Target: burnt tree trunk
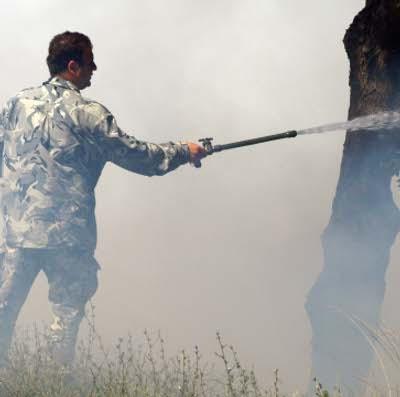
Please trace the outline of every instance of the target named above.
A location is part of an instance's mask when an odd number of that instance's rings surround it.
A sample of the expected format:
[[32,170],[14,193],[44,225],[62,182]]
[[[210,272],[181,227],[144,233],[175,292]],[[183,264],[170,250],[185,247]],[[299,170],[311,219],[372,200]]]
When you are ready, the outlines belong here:
[[[341,170],[330,221],[322,237],[325,264],[323,270],[309,295],[306,307],[309,313],[313,332],[312,353],[313,366],[312,375],[317,377],[323,385],[330,388],[339,383],[358,393],[361,389],[359,378],[366,377],[372,358],[372,352],[367,342],[349,317],[354,316],[374,327],[379,323],[380,311],[385,289],[385,273],[389,260],[390,250],[400,226],[399,212],[393,200],[391,185],[393,176],[399,173],[400,157],[400,129],[392,132],[376,131],[364,131],[348,132],[345,140]],[[400,0],[367,0],[365,8],[357,15],[345,35],[344,42],[350,62],[350,81],[351,93],[349,119],[388,110],[400,110]]]

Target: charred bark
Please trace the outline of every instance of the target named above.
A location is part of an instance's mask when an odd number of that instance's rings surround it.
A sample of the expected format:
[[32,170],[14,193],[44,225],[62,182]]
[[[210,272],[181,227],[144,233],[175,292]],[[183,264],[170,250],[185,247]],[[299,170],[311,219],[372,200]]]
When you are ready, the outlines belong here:
[[[368,343],[349,317],[354,317],[374,327],[379,323],[380,311],[385,289],[385,273],[389,260],[390,250],[400,226],[399,212],[393,200],[391,185],[393,175],[399,174],[400,156],[400,129],[390,133],[383,131],[355,131],[346,133],[341,169],[330,221],[322,237],[324,256],[324,268],[309,295],[306,307],[309,313],[313,332],[313,373],[327,388],[340,383],[358,393],[362,387],[359,380],[367,375],[372,356]],[[357,15],[345,35],[344,42],[350,63],[350,85],[351,91],[349,119],[382,111],[400,110],[400,0],[367,0],[365,8]]]

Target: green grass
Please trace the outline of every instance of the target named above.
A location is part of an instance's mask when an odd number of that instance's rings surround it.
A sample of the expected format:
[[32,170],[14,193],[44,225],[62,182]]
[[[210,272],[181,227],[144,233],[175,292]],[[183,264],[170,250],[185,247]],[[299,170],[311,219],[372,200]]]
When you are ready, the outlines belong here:
[[[8,362],[0,370],[0,397],[239,397],[284,397],[281,388],[280,375],[276,369],[272,383],[268,388],[256,375],[254,371],[243,366],[235,349],[230,345],[226,344],[219,333],[216,334],[215,360],[213,364],[204,362],[197,346],[190,352],[184,350],[172,356],[166,356],[165,342],[160,334],[154,336],[145,330],[140,342],[130,336],[119,339],[113,348],[106,349],[94,326],[94,313],[92,307],[91,314],[87,317],[88,331],[86,339],[78,344],[76,360],[72,366],[64,366],[57,363],[52,354],[51,343],[44,332],[39,331],[37,327],[23,332],[18,332],[11,349]],[[386,387],[370,387],[367,396],[400,396],[399,389],[389,386],[389,377],[386,373],[383,356],[378,348],[400,369],[400,351],[396,335],[382,330],[375,331],[360,322],[367,339],[373,344],[387,382]],[[329,394],[316,379],[314,395],[318,397],[338,397],[342,395],[339,388]],[[294,393],[290,396],[301,397],[301,393]]]
[[93,324],[93,319],[89,319],[89,332],[85,341],[78,344],[77,357],[73,366],[66,367],[57,363],[52,356],[50,343],[46,335],[36,328],[18,334],[14,339],[8,362],[0,371],[0,397],[123,397],[229,397],[277,397],[282,395],[279,388],[278,370],[275,374],[275,380],[269,389],[262,388],[253,370],[243,367],[234,348],[224,343],[220,334],[216,334],[216,362],[212,365],[203,362],[199,348],[195,347],[192,352],[182,351],[170,357],[165,354],[165,342],[161,336],[152,337],[149,332],[145,331],[141,343],[137,343],[131,336],[120,338],[112,350],[106,349]]

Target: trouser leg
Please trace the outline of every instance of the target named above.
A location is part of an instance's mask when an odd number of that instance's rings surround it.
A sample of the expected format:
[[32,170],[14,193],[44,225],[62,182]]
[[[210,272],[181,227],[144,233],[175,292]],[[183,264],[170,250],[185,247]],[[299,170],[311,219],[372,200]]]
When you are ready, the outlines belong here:
[[16,249],[8,249],[2,256],[2,260],[0,278],[0,361],[4,362],[8,352],[17,318],[21,308],[40,269],[35,260],[35,254],[28,250],[18,248]]
[[55,359],[63,364],[68,364],[72,362],[74,357],[76,341],[81,321],[84,315],[85,305],[95,292],[97,288],[97,273],[99,266],[91,253],[83,252],[77,252],[73,250],[60,250],[56,252],[50,252],[45,262],[44,270],[47,276],[49,283],[49,299],[54,317],[54,321],[50,328],[50,338]]

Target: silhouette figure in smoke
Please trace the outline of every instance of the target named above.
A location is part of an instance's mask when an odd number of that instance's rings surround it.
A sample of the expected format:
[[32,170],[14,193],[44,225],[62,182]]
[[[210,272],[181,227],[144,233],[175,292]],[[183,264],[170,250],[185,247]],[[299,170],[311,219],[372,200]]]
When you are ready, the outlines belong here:
[[[352,389],[355,395],[362,395],[363,380],[367,376],[372,358],[372,350],[358,326],[378,327],[380,319],[380,311],[385,289],[385,274],[389,259],[391,247],[400,228],[400,214],[393,200],[391,184],[392,177],[400,172],[400,146],[399,131],[383,131],[356,131],[347,133],[345,142],[340,175],[329,224],[322,237],[325,266],[308,297],[306,307],[310,317],[313,332],[312,351],[313,368],[312,373],[323,385],[331,390],[335,384]],[[345,35],[344,42],[351,65],[350,79],[351,93],[349,119],[385,111],[397,111],[400,107],[400,4],[398,0],[367,0],[366,6],[356,17]]]
[[0,183],[1,211],[1,249],[3,260],[0,277],[0,359],[5,362],[17,316],[38,273],[43,269],[49,281],[49,298],[54,316],[54,321],[49,330],[56,359],[63,363],[70,363],[73,359],[77,334],[86,303],[96,291],[98,264],[93,255],[96,244],[95,202],[94,189],[106,162],[110,161],[130,171],[148,176],[163,175],[186,163],[191,163],[198,167],[205,154],[203,147],[193,143],[175,143],[155,144],[142,141],[121,131],[109,110],[99,103],[82,97],[80,91],[89,86],[93,72],[97,69],[93,56],[91,40],[81,33],[67,31],[54,37],[50,42],[47,62],[51,77],[39,87],[24,90],[9,100],[1,114],[1,140],[3,145],[2,176]]

